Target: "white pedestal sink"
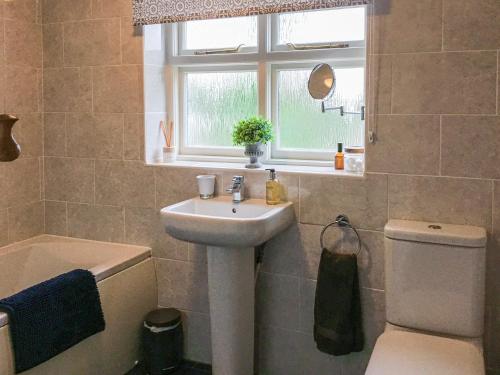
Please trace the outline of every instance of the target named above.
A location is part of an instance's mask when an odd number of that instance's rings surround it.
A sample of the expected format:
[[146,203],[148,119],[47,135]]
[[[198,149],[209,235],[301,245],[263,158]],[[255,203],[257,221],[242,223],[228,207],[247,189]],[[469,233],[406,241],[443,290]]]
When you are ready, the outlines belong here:
[[294,220],[293,203],[285,203],[273,206],[266,205],[265,200],[251,199],[238,203],[233,203],[230,197],[219,197],[211,200],[191,199],[162,209],[161,213],[166,232],[178,239],[207,245],[208,255],[208,272],[212,349],[212,365],[214,375],[253,375],[254,343],[254,306],[255,300],[254,277],[254,247],[270,239],[287,228]]

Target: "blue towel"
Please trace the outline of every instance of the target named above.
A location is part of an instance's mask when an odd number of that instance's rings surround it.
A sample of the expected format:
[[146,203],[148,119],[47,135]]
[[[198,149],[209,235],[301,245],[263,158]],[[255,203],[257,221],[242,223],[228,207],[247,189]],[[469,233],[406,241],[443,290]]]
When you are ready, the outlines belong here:
[[88,337],[105,329],[105,323],[101,306],[99,294],[94,276],[91,272],[84,270],[75,270],[41,283],[10,297],[0,300],[0,309],[8,314],[14,352],[16,373],[23,372],[44,362],[75,345]]

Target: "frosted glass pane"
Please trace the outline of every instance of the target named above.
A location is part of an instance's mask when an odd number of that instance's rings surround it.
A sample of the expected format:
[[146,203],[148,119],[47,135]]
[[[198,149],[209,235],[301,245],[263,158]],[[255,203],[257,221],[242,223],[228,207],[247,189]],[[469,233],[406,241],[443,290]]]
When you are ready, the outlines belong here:
[[258,111],[257,72],[215,72],[213,73],[187,73],[185,82],[187,103],[187,117],[186,121],[187,143],[192,146],[232,146],[232,129],[235,123],[243,118],[256,115]]
[[203,49],[231,48],[243,44],[247,46],[257,46],[257,17],[245,17],[221,19],[210,20],[192,21],[186,22],[185,29],[185,48],[190,50]]
[[[311,98],[307,90],[307,83],[311,69],[306,70],[283,70],[278,72],[278,111],[279,133],[279,148],[284,149],[309,149],[325,151],[336,150],[336,145],[340,142],[347,146],[364,146],[364,123],[359,115],[346,115],[341,117],[338,111],[321,112],[321,102]],[[326,104],[336,106],[344,105],[345,111],[358,112],[364,103],[364,68],[347,68],[345,69],[335,69],[337,80],[336,93]]]
[[285,44],[290,42],[298,44],[317,43],[364,40],[365,36],[365,15],[364,8],[347,8],[345,9],[316,11],[284,14],[279,15],[279,34],[278,38],[279,44]]

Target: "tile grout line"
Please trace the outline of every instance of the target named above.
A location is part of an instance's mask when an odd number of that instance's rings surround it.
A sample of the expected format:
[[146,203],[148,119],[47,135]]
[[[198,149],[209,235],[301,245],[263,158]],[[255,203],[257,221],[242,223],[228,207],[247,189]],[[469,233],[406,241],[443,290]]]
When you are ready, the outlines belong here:
[[443,52],[445,51],[444,47],[445,31],[445,1],[447,0],[442,0],[441,7],[441,13],[442,11],[441,18],[441,24],[442,22],[441,29],[441,52]]
[[65,205],[66,220],[65,223],[66,224],[65,227],[66,232],[65,235],[68,236],[69,236],[69,204],[66,200]]
[[438,175],[441,176],[442,176],[442,150],[443,138],[442,134],[443,128],[443,117],[441,114],[439,117],[439,128],[440,132],[439,137],[439,166]]
[[500,116],[500,76],[499,78],[500,72],[500,50],[498,50],[497,53],[497,69],[496,84],[496,114]]

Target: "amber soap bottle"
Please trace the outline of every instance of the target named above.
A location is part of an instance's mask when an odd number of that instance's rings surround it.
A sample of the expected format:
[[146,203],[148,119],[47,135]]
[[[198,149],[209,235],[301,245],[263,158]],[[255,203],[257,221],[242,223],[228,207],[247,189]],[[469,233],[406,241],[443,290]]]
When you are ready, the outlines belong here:
[[335,169],[338,170],[344,170],[344,160],[343,145],[342,143],[338,143],[338,151],[335,156]]

